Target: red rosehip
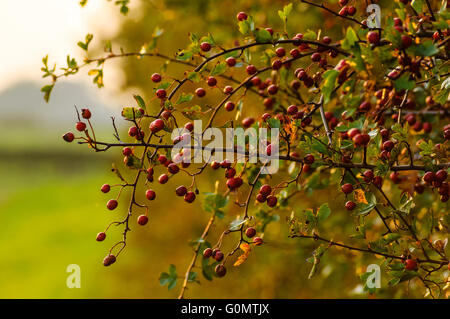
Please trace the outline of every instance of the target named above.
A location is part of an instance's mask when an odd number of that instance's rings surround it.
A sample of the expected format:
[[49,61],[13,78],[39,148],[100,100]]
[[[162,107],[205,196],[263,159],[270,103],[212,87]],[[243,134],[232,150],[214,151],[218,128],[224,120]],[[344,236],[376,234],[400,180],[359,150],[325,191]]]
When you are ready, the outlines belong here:
[[129,136],[134,137],[138,135],[139,133],[139,131],[137,127],[133,126],[129,128],[128,132]]
[[267,197],[272,191],[272,189],[270,185],[266,184],[260,187],[259,193],[264,196]]
[[428,183],[433,183],[431,182],[435,181],[436,176],[434,172],[426,172],[423,177],[423,180]]
[[254,124],[255,121],[254,118],[248,117],[250,118],[246,118],[242,121],[242,125],[246,128],[247,128]]
[[389,177],[390,177],[390,178],[394,184],[397,184],[401,182],[401,179],[398,172],[392,172]]
[[216,77],[215,79],[213,76],[209,76],[207,80],[207,82],[208,86],[212,87],[216,85],[217,83]]
[[356,208],[356,204],[352,201],[347,201],[345,205],[345,208],[349,211],[351,211],[355,209]]
[[73,141],[74,139],[75,138],[73,133],[69,132],[67,133],[65,133],[62,137],[64,141],[69,142],[69,143]]
[[389,136],[389,130],[385,129],[381,129],[383,130],[380,130],[380,134],[383,139],[387,139]]
[[151,76],[151,78],[152,82],[156,83],[160,82],[162,78],[160,74],[158,73],[153,73]]
[[213,250],[213,255],[212,255],[215,260],[220,262],[221,261],[223,260],[224,256],[223,252],[219,250],[215,250],[214,252]]
[[195,90],[195,94],[199,97],[204,97],[206,94],[206,90],[202,88],[198,88]]
[[413,259],[406,259],[405,264],[405,269],[408,270],[416,270],[418,266],[417,261]]
[[339,4],[342,6],[345,6],[348,2],[348,0],[339,0]]
[[116,261],[116,257],[114,255],[110,254],[106,256],[103,261],[103,265],[105,266],[109,266],[115,262]]
[[142,226],[147,224],[148,222],[148,217],[145,215],[141,215],[139,216],[138,216],[137,220],[138,224]]
[[256,200],[261,203],[266,202],[267,198],[267,197],[260,193],[258,195],[257,193]]
[[160,131],[164,128],[164,121],[160,119],[157,119],[150,123],[150,129],[152,133],[156,133]]
[[378,44],[380,40],[380,37],[378,32],[376,31],[370,31],[367,35],[367,39],[369,43],[374,44]]
[[385,141],[382,145],[382,149],[388,151],[388,152],[392,150],[393,149],[395,145],[393,141],[389,140]]
[[320,53],[316,52],[315,54],[314,52],[311,56],[311,60],[314,62],[319,62],[321,60],[321,56]]
[[298,107],[295,105],[290,105],[287,110],[287,113],[290,115],[295,115],[298,111]]
[[104,241],[106,237],[106,234],[104,232],[100,232],[97,234],[96,241]]
[[360,104],[359,109],[361,111],[369,111],[371,107],[370,103],[366,101],[364,101],[364,102]]
[[124,147],[126,148],[123,148],[122,152],[124,156],[130,156],[132,153],[132,149],[128,147]]
[[250,227],[246,229],[245,233],[248,238],[251,238],[255,236],[256,234],[256,230],[252,227]]
[[278,91],[278,86],[274,84],[273,84],[269,86],[267,90],[270,95],[275,95]]
[[167,94],[166,90],[162,89],[158,89],[156,92],[156,96],[160,99],[165,99],[167,95]]
[[189,122],[185,124],[184,128],[189,131],[191,132],[194,128],[194,124],[191,122]]
[[147,199],[150,200],[154,200],[156,198],[156,194],[154,190],[148,189],[150,190],[147,190],[145,194]]
[[228,178],[226,185],[227,183],[227,187],[231,190],[234,190],[238,188],[243,184],[243,180],[239,177],[234,177],[229,179]]
[[356,8],[353,6],[349,6],[347,10],[348,15],[353,16],[356,12]]
[[284,48],[282,47],[280,47],[276,49],[275,52],[278,57],[282,57],[285,56],[286,52]]
[[353,185],[349,183],[347,183],[341,186],[341,188],[342,192],[346,194],[350,194],[353,190]]
[[165,164],[168,160],[166,156],[161,154],[162,155],[159,155],[157,160],[161,163],[159,164]]
[[304,163],[310,165],[314,163],[315,159],[313,155],[311,154],[307,154],[304,158]]
[[352,138],[356,136],[356,135],[361,133],[361,131],[357,128],[351,128],[353,129],[349,129],[347,132],[348,137],[351,139],[354,139]]
[[225,86],[225,88],[223,90],[224,94],[231,94],[233,92],[233,88],[230,86]]
[[267,205],[270,207],[275,207],[277,203],[277,197],[273,195],[269,195],[268,197],[267,195]]
[[216,170],[217,169],[220,167],[220,163],[219,163],[215,161],[214,160],[211,164],[211,167]]
[[104,193],[108,193],[110,190],[110,185],[108,184],[104,184],[103,186],[102,184],[101,191]]
[[428,122],[424,122],[423,124],[423,128],[424,132],[429,133],[432,131],[432,124]]
[[161,114],[161,117],[167,120],[170,118],[171,114],[172,113],[168,110],[164,110]]
[[256,73],[257,71],[256,67],[253,65],[248,65],[246,68],[246,70],[247,74],[252,75]]
[[230,67],[232,67],[236,65],[236,59],[233,57],[228,57],[226,60],[226,64]]
[[184,200],[189,203],[195,202],[194,201],[196,197],[194,192],[190,191],[188,192],[184,195]]
[[222,264],[218,264],[215,268],[215,272],[218,277],[224,277],[226,274],[226,269],[224,265]]
[[269,32],[271,35],[272,37],[274,32],[272,28],[265,28],[265,30]]
[[227,179],[232,178],[236,175],[236,170],[233,168],[227,168],[225,172],[225,176]]
[[221,162],[220,163],[220,167],[225,168],[230,168],[231,166],[231,162],[226,159]]
[[407,48],[411,46],[413,41],[411,37],[406,35],[402,35],[401,38],[402,48],[406,49]]
[[81,114],[84,119],[90,119],[91,117],[91,113],[89,109],[81,109]]
[[272,69],[274,70],[278,70],[282,67],[283,63],[282,61],[277,59],[278,60],[274,60],[272,63]]
[[295,59],[300,57],[301,55],[299,50],[297,49],[293,49],[291,50],[290,51],[290,55],[293,56],[291,57]]
[[173,163],[172,163],[170,164],[169,164],[167,168],[168,168],[169,173],[173,174],[177,174],[179,171],[179,166],[177,164]]
[[168,176],[169,175],[163,174],[158,178],[158,180],[160,184],[164,184],[167,183],[168,179],[169,179]]
[[212,255],[213,250],[210,248],[206,248],[203,252],[203,257],[206,258],[210,258]]
[[380,188],[382,187],[382,183],[383,181],[382,177],[378,176],[375,176],[373,180],[373,184],[377,187]]
[[363,173],[364,181],[367,182],[367,183],[372,181],[374,177],[374,174],[372,170],[368,170]]
[[108,201],[106,206],[108,206],[106,207],[110,210],[114,210],[118,205],[118,204],[117,200],[112,199]]
[[263,243],[263,239],[260,237],[254,237],[253,239],[253,243],[257,246],[262,245]]
[[205,52],[207,52],[211,50],[211,44],[207,42],[202,42],[200,45],[200,49]]
[[83,122],[77,122],[76,125],[76,129],[81,132],[84,131],[85,131],[86,128],[86,124]]
[[247,20],[248,17],[246,13],[244,12],[239,12],[237,15],[237,19],[240,21]]
[[182,196],[186,195],[187,191],[187,188],[185,186],[181,185],[182,186],[177,187],[175,193],[176,191],[176,195],[178,196]]
[[442,182],[446,181],[448,174],[446,170],[440,169],[442,170],[437,171],[435,175],[435,177],[436,181],[441,182]]
[[349,7],[345,6],[344,7],[343,6],[339,12],[339,15],[343,16],[347,16],[348,14],[348,8]]
[[227,103],[226,101],[225,108],[228,112],[229,110],[229,112],[234,110],[235,106],[235,104],[233,102],[229,101]]

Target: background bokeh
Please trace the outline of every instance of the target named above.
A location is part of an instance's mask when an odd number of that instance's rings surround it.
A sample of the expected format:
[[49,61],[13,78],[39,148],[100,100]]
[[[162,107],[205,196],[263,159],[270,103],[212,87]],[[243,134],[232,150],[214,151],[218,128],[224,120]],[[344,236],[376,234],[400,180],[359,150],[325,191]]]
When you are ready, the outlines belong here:
[[[106,211],[105,204],[109,197],[98,190],[103,183],[116,183],[115,175],[110,172],[111,162],[122,163],[120,150],[96,154],[85,147],[64,143],[60,137],[66,131],[73,129],[75,118],[74,106],[91,108],[98,135],[105,139],[113,139],[109,116],[120,117],[121,106],[133,102],[131,93],[138,93],[147,98],[151,95],[150,74],[160,69],[162,61],[153,59],[139,60],[135,59],[107,62],[105,70],[105,88],[98,90],[83,72],[69,80],[64,79],[56,85],[49,104],[44,103],[39,89],[46,82],[40,78],[40,59],[49,52],[51,63],[65,63],[65,53],[80,58],[83,52],[75,44],[89,32],[94,33],[93,47],[100,55],[104,40],[111,39],[116,50],[121,46],[126,51],[138,51],[143,43],[149,40],[156,25],[165,31],[159,42],[159,51],[170,55],[188,44],[188,32],[204,35],[208,31],[226,45],[239,36],[235,16],[238,11],[245,11],[254,16],[258,25],[282,31],[282,23],[276,12],[289,2],[282,0],[198,0],[194,1],[178,0],[131,1],[131,10],[127,17],[121,16],[112,1],[90,0],[84,9],[78,8],[78,1],[24,1],[29,7],[14,5],[0,13],[0,30],[7,33],[12,44],[2,40],[9,55],[0,57],[3,71],[0,89],[0,243],[0,298],[175,298],[178,294],[180,283],[171,292],[158,284],[159,275],[173,263],[181,277],[193,255],[189,242],[199,237],[209,217],[202,209],[199,201],[187,206],[182,199],[174,198],[172,191],[179,184],[171,180],[164,188],[155,185],[159,198],[152,204],[150,223],[145,227],[132,227],[127,248],[113,266],[105,268],[101,262],[111,244],[120,238],[120,230],[109,232],[106,242],[96,243],[95,237],[110,221],[120,219],[126,210],[127,194],[114,212]],[[311,264],[305,262],[317,244],[289,239],[285,220],[290,212],[279,212],[279,222],[270,224],[265,235],[267,244],[253,251],[247,262],[238,268],[230,267],[226,278],[210,282],[200,277],[202,284],[191,284],[186,296],[200,298],[331,298],[368,297],[362,290],[359,274],[371,263],[381,263],[373,255],[354,263],[351,253],[335,250],[325,256],[317,277],[307,280]],[[343,22],[296,2],[287,31],[294,33],[320,28],[325,35],[336,36],[346,27]],[[354,232],[339,203],[344,199],[338,192],[322,191],[312,196],[301,194],[295,198],[295,211],[317,206],[328,200],[333,211],[331,219],[335,235]],[[69,289],[66,285],[66,267],[70,264],[81,265],[81,289]],[[239,211],[230,205],[226,217],[215,225],[209,238],[213,242]],[[219,176],[209,173],[199,184],[200,191],[212,191]],[[403,298],[405,289],[387,291],[382,288],[378,296]],[[5,16],[25,14],[29,17],[18,22]],[[168,70],[176,75],[182,74],[183,68],[170,65]],[[254,109],[250,98],[246,111],[249,115]],[[225,246],[230,248],[236,241],[227,238]],[[384,287],[389,278],[382,278]],[[124,133],[126,127],[118,126]]]

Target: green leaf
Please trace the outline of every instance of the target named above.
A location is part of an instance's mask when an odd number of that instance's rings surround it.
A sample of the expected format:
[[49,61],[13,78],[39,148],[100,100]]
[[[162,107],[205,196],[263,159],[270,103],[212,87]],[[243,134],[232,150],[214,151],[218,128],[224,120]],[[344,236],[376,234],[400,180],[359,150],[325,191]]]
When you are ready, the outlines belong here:
[[146,109],[146,105],[145,102],[141,96],[137,95],[133,95],[133,96],[136,101],[138,105],[138,107],[139,107],[145,110]]
[[185,93],[183,92],[179,97],[176,103],[176,104],[180,104],[182,103],[191,101],[194,97],[195,96],[191,93]]
[[216,64],[211,71],[210,74],[212,76],[223,74],[227,69],[227,64],[225,62],[221,62],[217,64]]
[[323,79],[324,79],[323,83],[322,92],[324,95],[324,103],[328,103],[330,101],[331,95],[333,91],[335,88],[335,83],[339,73],[337,70],[332,69],[327,71],[323,74]]
[[201,79],[199,73],[197,72],[192,71],[187,74],[187,79],[193,82],[198,83]]
[[207,212],[214,213],[220,218],[224,218],[224,213],[220,209],[226,206],[228,202],[228,198],[221,195],[222,194],[210,193],[206,193],[207,196],[205,198],[203,204],[203,209]]
[[266,43],[271,42],[272,38],[272,35],[267,30],[263,29],[259,29],[254,31],[254,35],[256,42],[261,43]]
[[279,128],[281,127],[281,123],[280,120],[279,120],[275,118],[269,118],[268,120],[268,124],[270,128]]
[[188,50],[181,50],[177,55],[177,59],[182,61],[186,61],[192,58],[193,54],[192,51]]
[[44,94],[44,100],[48,103],[53,87],[54,89],[54,84],[50,84],[52,85],[45,85],[45,86],[41,88],[41,92],[45,93]]
[[187,107],[182,110],[182,114],[187,118],[192,120],[199,119],[201,115],[202,110],[200,106],[199,105],[195,105],[193,106]]
[[328,203],[325,203],[320,206],[320,207],[317,214],[317,220],[320,222],[325,221],[323,220],[327,219],[331,212],[330,207],[329,209]]
[[406,73],[404,74],[394,82],[395,89],[398,91],[405,90],[411,90],[413,89],[415,85],[415,81],[410,79],[410,75]]
[[139,108],[133,107],[124,107],[121,114],[123,117],[129,120],[138,119],[136,118],[140,118],[144,115],[139,111]]
[[411,2],[411,6],[413,7],[416,12],[421,13],[422,13],[423,1],[424,0],[414,0]]
[[352,48],[358,40],[358,37],[355,31],[350,27],[348,27],[347,30],[346,35],[341,45],[344,50],[348,50]]
[[430,40],[428,40],[423,43],[416,45],[413,46],[411,50],[413,51],[415,55],[426,57],[434,55],[438,53],[439,51],[438,47]]

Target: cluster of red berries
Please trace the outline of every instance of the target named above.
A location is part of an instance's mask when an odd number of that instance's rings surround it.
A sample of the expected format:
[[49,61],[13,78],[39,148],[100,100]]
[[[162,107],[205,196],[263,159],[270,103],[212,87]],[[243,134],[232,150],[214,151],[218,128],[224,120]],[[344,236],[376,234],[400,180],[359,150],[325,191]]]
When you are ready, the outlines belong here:
[[278,201],[276,196],[272,194],[272,189],[270,185],[265,184],[260,187],[259,192],[256,197],[256,200],[261,203],[266,202],[269,207],[274,207],[277,205],[277,201]]
[[420,194],[424,192],[426,186],[430,187],[437,190],[439,195],[442,202],[446,202],[449,200],[450,190],[449,185],[447,181],[448,175],[447,171],[445,169],[441,169],[436,172],[430,171],[425,172],[422,178],[423,180],[423,184],[419,181],[416,183],[414,188],[416,192]]
[[225,176],[227,179],[226,186],[231,190],[235,190],[242,186],[243,182],[242,178],[240,176],[236,176],[236,172],[235,168],[232,167],[232,163],[228,160],[226,159],[220,162],[220,163],[216,161],[211,162],[211,168],[215,170],[220,168],[225,169]]
[[342,8],[340,9],[339,14],[339,15],[346,16],[351,16],[355,15],[356,11],[357,11],[355,7],[351,5],[347,6],[348,2],[348,0],[339,0],[339,3]]

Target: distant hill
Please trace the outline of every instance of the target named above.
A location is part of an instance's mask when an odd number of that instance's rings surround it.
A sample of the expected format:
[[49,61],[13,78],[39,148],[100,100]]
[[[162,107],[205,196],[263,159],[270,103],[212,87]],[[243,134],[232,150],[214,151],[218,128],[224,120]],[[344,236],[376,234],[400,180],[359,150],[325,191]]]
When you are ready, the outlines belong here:
[[119,130],[123,130],[126,124],[121,118],[119,101],[114,100],[111,106],[107,106],[100,101],[97,89],[80,83],[57,83],[49,103],[44,102],[39,83],[29,82],[23,82],[12,86],[0,93],[0,140],[3,148],[0,153],[7,151],[38,150],[60,148],[67,150],[80,152],[80,148],[73,147],[62,141],[61,136],[64,132],[75,131],[76,114],[74,106],[76,104],[79,109],[89,107],[93,115],[91,119],[98,139],[110,141],[114,141],[111,120],[111,116],[115,116],[118,120],[116,122]]
[[42,127],[43,124],[55,128],[63,128],[67,129],[72,127],[76,117],[74,106],[75,104],[80,109],[88,106],[91,110],[93,114],[94,125],[104,127],[111,124],[110,116],[120,117],[120,109],[119,105],[114,105],[109,107],[99,101],[98,96],[96,96],[96,88],[92,88],[82,84],[76,83],[58,83],[55,87],[48,105],[43,99],[39,84],[32,82],[21,82],[1,92],[0,93],[0,123],[2,127],[19,126],[24,127],[37,126]]

